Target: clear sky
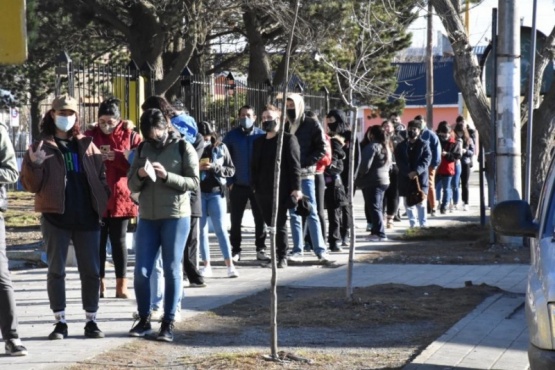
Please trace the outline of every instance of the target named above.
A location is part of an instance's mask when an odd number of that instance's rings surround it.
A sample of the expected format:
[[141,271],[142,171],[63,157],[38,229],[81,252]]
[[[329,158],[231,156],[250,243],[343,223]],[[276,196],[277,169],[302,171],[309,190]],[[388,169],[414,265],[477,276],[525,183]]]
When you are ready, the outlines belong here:
[[[485,0],[478,5],[471,5],[470,18],[470,27],[471,41],[472,45],[480,45],[487,44],[491,38],[491,30],[492,8],[497,7],[499,2],[504,0]],[[555,0],[537,0],[537,28],[545,34],[549,34],[555,25]],[[413,32],[413,47],[425,47],[426,33],[426,11],[421,11],[421,16],[413,23],[409,29]],[[532,27],[533,0],[516,0],[518,7],[519,17],[523,19],[523,25]],[[438,17],[434,17],[434,27],[436,31],[445,31]]]

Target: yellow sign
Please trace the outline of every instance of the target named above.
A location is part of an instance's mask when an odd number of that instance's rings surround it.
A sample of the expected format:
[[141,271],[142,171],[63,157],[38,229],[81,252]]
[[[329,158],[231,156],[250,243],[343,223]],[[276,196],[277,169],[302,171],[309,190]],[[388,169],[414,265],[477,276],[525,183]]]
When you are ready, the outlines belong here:
[[0,0],[0,64],[17,64],[25,62],[27,55],[26,13],[26,5],[25,0]]
[[[118,98],[121,102],[120,107],[121,117],[133,121],[137,126],[141,113],[140,105],[145,101],[145,82],[144,78],[139,76],[136,80],[132,80],[128,81],[126,77],[115,77],[112,82],[113,83],[113,87],[112,91],[114,96]],[[128,95],[127,97],[126,91],[128,91]]]

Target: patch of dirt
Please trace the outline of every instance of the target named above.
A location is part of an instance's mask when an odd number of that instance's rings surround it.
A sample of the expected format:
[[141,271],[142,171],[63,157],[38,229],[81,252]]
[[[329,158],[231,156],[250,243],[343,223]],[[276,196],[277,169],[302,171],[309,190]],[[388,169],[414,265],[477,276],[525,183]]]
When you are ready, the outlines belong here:
[[440,227],[417,228],[409,229],[399,238],[393,241],[399,241],[403,243],[394,243],[369,251],[363,251],[357,255],[357,262],[393,264],[521,264],[530,264],[530,250],[524,247],[517,248],[499,244],[491,244],[489,240],[490,236],[489,228],[480,226],[479,224],[465,223],[466,224],[447,225]]
[[21,191],[15,191],[8,194],[8,209],[4,215],[6,227],[6,243],[8,248],[16,246],[36,245],[41,243],[42,238],[42,234],[40,230],[40,214],[34,211],[34,195],[30,193]]
[[[176,325],[174,343],[168,344],[140,339],[128,345],[104,353],[77,365],[71,369],[112,369],[124,367],[196,369],[305,369],[310,365],[310,369],[400,369],[434,340],[450,328],[488,296],[500,292],[498,288],[485,285],[451,289],[436,286],[416,287],[394,284],[355,289],[353,302],[345,301],[345,289],[329,288],[278,288],[278,349],[290,360],[279,363],[265,361],[263,355],[270,355],[270,292],[267,290],[206,313]],[[301,361],[290,361],[294,357]]]

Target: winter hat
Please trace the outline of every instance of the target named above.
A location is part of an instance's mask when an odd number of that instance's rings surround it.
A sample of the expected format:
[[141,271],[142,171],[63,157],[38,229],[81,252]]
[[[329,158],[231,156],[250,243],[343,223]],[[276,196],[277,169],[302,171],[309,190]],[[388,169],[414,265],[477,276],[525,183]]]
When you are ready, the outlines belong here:
[[63,95],[55,98],[53,102],[52,103],[52,109],[57,110],[55,111],[66,110],[71,110],[76,113],[79,112],[77,100],[67,94]]
[[120,111],[119,106],[120,100],[116,98],[110,98],[105,100],[100,104],[98,112],[98,117],[105,115],[114,116],[114,118],[119,119],[120,117]]
[[196,122],[194,118],[188,115],[184,114],[179,114],[181,115],[176,115],[171,118],[170,121],[173,126],[180,134],[185,140],[192,144],[195,142],[198,130]]

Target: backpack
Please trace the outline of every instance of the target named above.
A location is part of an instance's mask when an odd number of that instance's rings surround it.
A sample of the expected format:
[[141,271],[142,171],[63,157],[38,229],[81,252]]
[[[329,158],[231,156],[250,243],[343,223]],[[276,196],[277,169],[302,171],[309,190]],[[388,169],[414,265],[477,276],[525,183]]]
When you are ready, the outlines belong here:
[[[139,203],[140,191],[138,192],[131,192],[130,197],[133,202],[137,205],[139,205]],[[182,158],[185,152],[185,142],[182,138],[178,141],[179,145],[179,151]],[[136,150],[136,155],[138,155],[138,158],[141,158],[141,151],[145,142],[144,141],[139,144],[139,145]]]

